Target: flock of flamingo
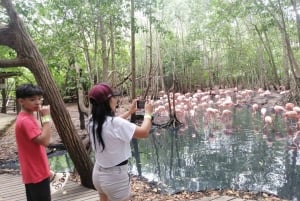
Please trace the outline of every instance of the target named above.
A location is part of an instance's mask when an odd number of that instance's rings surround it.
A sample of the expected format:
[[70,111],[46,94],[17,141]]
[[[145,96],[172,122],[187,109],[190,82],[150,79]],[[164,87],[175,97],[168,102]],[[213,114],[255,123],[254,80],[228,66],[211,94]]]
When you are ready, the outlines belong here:
[[[292,137],[292,143],[297,149],[300,148],[300,107],[294,104],[289,102],[284,105],[265,106],[262,104],[252,102],[255,101],[254,96],[259,96],[267,98],[273,93],[277,93],[283,96],[288,94],[290,92],[282,87],[280,91],[272,92],[268,90],[259,89],[257,90],[237,90],[237,88],[231,89],[222,89],[206,91],[198,90],[194,93],[171,93],[169,94],[171,105],[169,106],[167,94],[163,91],[159,92],[159,99],[154,101],[154,111],[155,121],[162,122],[164,118],[169,118],[169,110],[175,113],[178,120],[184,125],[182,129],[187,129],[188,121],[193,123],[195,128],[199,127],[199,119],[202,118],[204,125],[209,125],[216,122],[222,123],[225,127],[225,131],[230,133],[233,113],[233,109],[239,108],[246,106],[251,110],[253,117],[259,115],[262,122],[262,129],[266,130],[266,129],[274,127],[274,117],[281,117],[287,126],[287,134]],[[175,109],[173,106],[173,98],[175,103]]]

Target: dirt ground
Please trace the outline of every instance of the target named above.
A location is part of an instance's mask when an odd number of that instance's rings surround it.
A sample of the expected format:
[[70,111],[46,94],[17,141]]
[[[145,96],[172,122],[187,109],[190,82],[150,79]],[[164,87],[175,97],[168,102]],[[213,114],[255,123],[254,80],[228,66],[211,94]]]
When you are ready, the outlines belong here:
[[[229,189],[219,189],[206,191],[196,192],[183,192],[171,195],[164,194],[162,190],[155,183],[147,181],[145,178],[141,178],[136,176],[132,176],[131,184],[132,188],[132,193],[133,197],[132,200],[139,201],[146,201],[150,200],[161,201],[176,201],[191,200],[208,196],[224,195],[231,196],[239,198],[257,200],[283,200],[275,196],[264,193],[254,193],[248,192],[236,191]],[[14,135],[14,123],[6,131],[4,135],[0,137],[0,161],[13,160],[17,160],[17,153]],[[82,136],[86,135],[86,130],[80,130],[77,105],[75,104],[67,104],[66,106],[70,113],[73,122],[75,126],[78,131],[78,134]],[[60,140],[55,128],[52,124],[53,134],[52,138],[53,142],[59,142]],[[73,174],[72,179],[79,182],[80,178]],[[0,173],[6,172],[6,173],[12,170],[0,170]],[[126,108],[120,108],[120,112],[126,110]]]

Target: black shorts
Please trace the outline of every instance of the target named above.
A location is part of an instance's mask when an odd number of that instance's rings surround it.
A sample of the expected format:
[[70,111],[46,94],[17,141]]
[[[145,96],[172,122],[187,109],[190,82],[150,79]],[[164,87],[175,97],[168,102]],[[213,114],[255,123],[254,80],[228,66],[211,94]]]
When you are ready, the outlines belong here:
[[48,178],[38,183],[25,184],[25,188],[26,192],[27,201],[51,201],[50,186],[50,179]]

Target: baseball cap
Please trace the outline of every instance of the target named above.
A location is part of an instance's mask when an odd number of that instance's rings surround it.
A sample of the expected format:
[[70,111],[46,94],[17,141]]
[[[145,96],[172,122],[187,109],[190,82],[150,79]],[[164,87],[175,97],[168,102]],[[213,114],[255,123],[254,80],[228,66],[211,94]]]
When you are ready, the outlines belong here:
[[88,97],[89,95],[89,98],[94,100],[99,104],[104,102],[110,98],[114,96],[120,96],[121,94],[121,92],[114,90],[106,83],[99,83],[95,85],[94,85],[89,92]]

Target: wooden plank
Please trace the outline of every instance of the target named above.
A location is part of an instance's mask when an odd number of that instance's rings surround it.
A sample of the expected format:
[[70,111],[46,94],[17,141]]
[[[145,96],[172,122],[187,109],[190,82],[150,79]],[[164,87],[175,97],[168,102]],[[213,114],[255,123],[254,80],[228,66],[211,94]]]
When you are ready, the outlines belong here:
[[5,201],[9,200],[10,201],[15,201],[26,200],[25,192],[25,188],[22,182],[20,175],[1,174],[0,181],[1,179],[0,188],[0,195],[1,199],[5,200]]
[[5,192],[3,193],[1,188],[1,197],[6,201],[17,201],[26,200],[25,190],[24,189],[16,191],[12,194],[5,194]]
[[[15,201],[26,200],[24,183],[22,183],[21,176],[19,175],[1,174],[0,177],[0,201]],[[76,201],[98,201],[99,199],[97,191],[93,190],[94,189],[89,189],[77,183],[72,181],[68,181],[68,182],[63,190],[64,191],[57,192],[56,194],[52,195],[52,201],[71,201],[69,200]]]
[[78,201],[99,201],[100,198],[99,197],[98,193],[95,195],[88,196],[84,198],[81,200],[75,200]]

